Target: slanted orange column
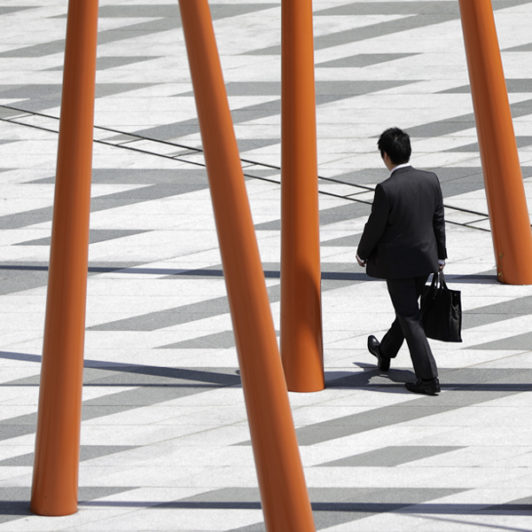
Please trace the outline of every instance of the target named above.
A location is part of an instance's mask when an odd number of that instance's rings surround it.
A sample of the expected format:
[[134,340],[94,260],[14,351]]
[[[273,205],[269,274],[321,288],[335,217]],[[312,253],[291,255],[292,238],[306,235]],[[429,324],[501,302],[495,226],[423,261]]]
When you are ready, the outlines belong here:
[[92,151],[98,8],[98,0],[69,0],[60,125],[51,248],[38,417],[31,506],[33,512],[44,515],[65,515],[77,512],[80,424],[85,318]]
[[314,531],[314,524],[292,418],[268,297],[241,166],[208,4],[206,0],[179,0],[182,22],[187,48],[221,253],[238,354],[242,381],[266,527],[268,531]]
[[532,236],[521,171],[498,42],[491,0],[460,0],[461,16],[475,116],[486,191],[499,281],[510,284],[532,284]]
[[308,392],[322,390],[324,386],[321,304],[321,288],[316,130],[312,0],[282,0],[282,128],[281,201],[282,223],[281,254],[281,355],[289,391]]

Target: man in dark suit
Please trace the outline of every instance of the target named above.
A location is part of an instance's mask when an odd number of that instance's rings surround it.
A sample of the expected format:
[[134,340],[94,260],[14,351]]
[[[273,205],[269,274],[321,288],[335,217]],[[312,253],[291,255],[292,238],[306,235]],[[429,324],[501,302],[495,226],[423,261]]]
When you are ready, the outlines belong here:
[[360,266],[367,266],[368,275],[384,279],[397,317],[380,343],[373,335],[368,337],[368,350],[377,357],[379,370],[386,371],[390,368],[390,358],[395,358],[405,338],[408,345],[417,381],[413,383],[406,383],[406,388],[415,393],[436,395],[440,390],[436,364],[422,325],[418,301],[430,273],[443,269],[446,259],[444,210],[441,188],[435,173],[415,169],[408,164],[411,152],[409,135],[398,128],[390,128],[383,132],[378,141],[378,147],[385,165],[390,171],[390,177],[376,186],[372,210],[363,232],[357,251],[357,260]]

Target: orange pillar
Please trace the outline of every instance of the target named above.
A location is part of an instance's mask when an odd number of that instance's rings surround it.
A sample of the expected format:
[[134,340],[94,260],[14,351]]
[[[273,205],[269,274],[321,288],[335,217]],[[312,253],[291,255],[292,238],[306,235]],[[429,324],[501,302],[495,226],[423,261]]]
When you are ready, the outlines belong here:
[[60,125],[46,313],[31,507],[32,512],[44,515],[66,515],[77,512],[80,425],[88,248],[95,78],[98,7],[98,0],[69,0]]
[[242,383],[246,405],[266,527],[268,531],[314,531],[314,525],[284,378],[263,273],[241,166],[208,4],[206,0],[179,0],[182,22],[187,48],[220,247],[240,366]]
[[516,142],[498,42],[492,6],[490,0],[460,0],[461,16],[478,137],[490,218],[499,281],[510,284],[532,284],[532,236]]
[[288,389],[292,391],[307,392],[322,390],[324,386],[323,351],[321,309],[321,286],[316,131],[312,0],[282,0],[282,122],[281,205],[282,217],[281,266],[281,353]]

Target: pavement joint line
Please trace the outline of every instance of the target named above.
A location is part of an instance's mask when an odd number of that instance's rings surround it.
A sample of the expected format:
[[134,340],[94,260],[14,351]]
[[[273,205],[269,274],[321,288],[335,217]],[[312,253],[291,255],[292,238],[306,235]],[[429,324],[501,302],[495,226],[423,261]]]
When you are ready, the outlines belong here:
[[[195,153],[203,153],[203,149],[190,146],[152,138],[136,134],[101,126],[94,126],[95,130],[109,131],[114,133],[136,137],[129,140],[115,143],[101,139],[93,139],[94,143],[115,147],[186,163],[206,169],[206,164],[185,159],[180,156],[163,154],[136,147],[129,145],[139,140],[148,141],[157,144],[163,144],[189,150]],[[375,187],[354,184],[337,179],[318,176],[319,180],[350,186],[354,188],[362,189],[362,191],[345,195],[319,190],[319,194],[351,201],[368,205],[372,205],[372,201],[358,199],[352,196],[375,190]],[[6,122],[54,133],[59,131],[34,124],[28,124],[24,122],[20,122],[16,119],[29,116],[38,116],[55,119],[59,123],[59,117],[37,112],[27,111],[16,107],[0,104],[0,108],[4,108],[19,111],[24,114],[6,118],[0,118],[0,121]],[[492,232],[488,229],[471,225],[490,218],[488,214],[463,208],[444,204],[445,209],[451,209],[466,213],[480,215],[482,219],[464,223],[446,220],[447,223],[464,227],[483,232]],[[244,158],[240,158],[242,163],[281,171],[281,167]],[[282,180],[251,174],[244,171],[243,176],[250,178],[276,184],[280,184]]]

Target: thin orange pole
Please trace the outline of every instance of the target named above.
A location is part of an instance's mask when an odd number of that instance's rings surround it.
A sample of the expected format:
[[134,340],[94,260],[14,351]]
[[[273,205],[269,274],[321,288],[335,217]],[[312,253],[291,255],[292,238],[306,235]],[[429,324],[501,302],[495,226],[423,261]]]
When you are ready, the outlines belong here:
[[36,443],[31,504],[31,511],[43,515],[67,515],[77,512],[77,504],[82,383],[89,225],[96,56],[98,8],[98,0],[69,0],[59,138],[50,261]]
[[266,527],[268,531],[311,531],[315,529],[280,359],[268,297],[241,166],[208,4],[206,0],[179,0],[183,28],[185,37],[201,132],[221,253],[239,360],[242,381]]
[[461,16],[478,137],[486,191],[499,281],[510,284],[532,284],[532,234],[515,137],[491,2],[487,0],[460,0]]
[[282,0],[282,122],[281,207],[282,227],[281,250],[281,352],[288,390],[300,392],[312,392],[324,389],[323,349],[321,307],[321,284],[317,160],[312,0]]

